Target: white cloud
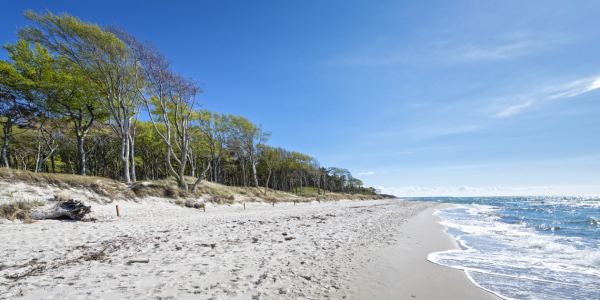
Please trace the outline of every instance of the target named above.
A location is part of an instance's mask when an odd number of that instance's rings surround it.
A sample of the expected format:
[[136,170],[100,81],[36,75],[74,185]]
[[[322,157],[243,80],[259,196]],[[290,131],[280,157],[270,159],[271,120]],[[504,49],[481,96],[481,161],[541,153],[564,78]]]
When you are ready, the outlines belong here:
[[600,186],[542,186],[520,187],[486,187],[474,188],[463,185],[456,187],[448,187],[440,186],[431,188],[414,186],[396,188],[392,187],[375,186],[381,193],[394,195],[400,197],[424,197],[447,196],[518,196],[541,195],[563,195],[586,194],[600,194]]
[[506,117],[518,114],[524,111],[525,109],[534,105],[553,100],[557,100],[569,98],[577,96],[600,88],[600,77],[595,77],[575,81],[557,88],[550,88],[542,89],[539,93],[514,97],[518,99],[516,104],[514,103],[508,106],[497,108],[499,106],[496,102],[495,106],[496,113],[494,115],[497,117]]
[[366,172],[362,173],[357,174],[359,175],[371,175],[375,173],[373,172]]

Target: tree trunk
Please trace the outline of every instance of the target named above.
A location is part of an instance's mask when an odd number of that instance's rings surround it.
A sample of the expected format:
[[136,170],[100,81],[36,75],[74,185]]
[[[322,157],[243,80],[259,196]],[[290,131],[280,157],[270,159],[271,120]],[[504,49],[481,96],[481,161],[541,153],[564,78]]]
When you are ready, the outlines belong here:
[[240,162],[242,166],[242,174],[243,186],[245,187],[247,186],[246,181],[247,183],[246,176],[246,172],[245,168],[246,166],[245,159],[242,159],[244,160]]
[[1,152],[2,163],[4,167],[9,168],[9,166],[7,158],[7,151],[9,144],[9,137],[11,133],[12,129],[12,124],[8,124],[10,123],[8,121],[3,128],[4,137],[4,141]]
[[252,166],[253,175],[254,183],[256,188],[259,188],[258,180],[257,179],[256,164],[254,159],[253,158],[251,162]]
[[136,182],[136,175],[135,162],[134,143],[134,138],[130,135],[128,133],[129,147],[129,153],[131,165],[130,171],[131,173],[131,178],[132,182]]
[[86,175],[86,154],[84,150],[84,134],[78,134],[77,139],[77,149],[78,155],[79,171],[79,175],[84,176]]
[[53,157],[53,153],[58,147],[58,145],[57,145],[53,148],[51,148],[50,152],[45,158],[39,159],[36,165],[36,173],[41,173],[41,167],[43,163],[47,161],[48,158]]
[[267,180],[265,186],[265,191],[264,195],[266,196],[267,191],[268,187],[269,180],[271,175],[271,171],[269,168],[269,172]]
[[198,185],[204,177],[207,171],[211,166],[210,160],[207,166],[201,173],[199,177],[194,184],[191,193],[195,195],[197,188]]
[[302,178],[303,180],[302,176],[302,172],[300,172],[300,194],[302,197],[303,191],[303,185]]
[[124,173],[124,180],[127,184],[131,182],[130,178],[129,159],[129,140],[124,131],[122,135],[122,140],[120,158],[123,163]]
[[39,173],[41,172],[41,168],[39,168],[39,163],[41,159],[41,150],[42,152],[41,145],[41,140],[40,142],[38,138],[38,146],[37,153],[35,157],[35,173]]
[[320,175],[318,179],[316,182],[317,189],[318,191],[318,195],[321,195],[320,190]]
[[51,156],[52,172],[55,173],[56,173],[55,166],[55,161],[54,156]]

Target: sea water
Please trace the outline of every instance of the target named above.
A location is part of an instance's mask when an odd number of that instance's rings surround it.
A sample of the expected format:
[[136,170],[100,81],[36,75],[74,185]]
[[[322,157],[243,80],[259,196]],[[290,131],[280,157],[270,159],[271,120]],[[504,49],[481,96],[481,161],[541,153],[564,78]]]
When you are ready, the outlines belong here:
[[410,198],[414,200],[456,203],[455,207],[439,210],[435,213],[443,219],[442,224],[449,228],[447,232],[455,237],[461,249],[432,253],[428,256],[428,260],[441,265],[464,270],[471,281],[477,285],[505,299],[600,299],[600,197],[595,196],[559,197],[507,197],[455,198]]

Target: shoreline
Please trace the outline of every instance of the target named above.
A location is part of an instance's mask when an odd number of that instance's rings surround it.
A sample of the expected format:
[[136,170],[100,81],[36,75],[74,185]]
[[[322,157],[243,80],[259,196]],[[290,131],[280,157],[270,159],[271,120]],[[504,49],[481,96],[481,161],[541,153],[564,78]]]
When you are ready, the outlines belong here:
[[372,251],[367,251],[360,254],[360,262],[356,268],[361,272],[355,272],[352,280],[354,284],[349,292],[349,299],[410,299],[414,298],[429,299],[491,299],[503,299],[471,282],[464,271],[439,265],[427,260],[427,257],[430,253],[454,249],[460,249],[455,239],[445,232],[446,227],[438,223],[442,219],[432,214],[437,210],[451,206],[446,203],[441,206],[434,206],[423,211],[413,218],[403,227],[398,235],[398,243]]

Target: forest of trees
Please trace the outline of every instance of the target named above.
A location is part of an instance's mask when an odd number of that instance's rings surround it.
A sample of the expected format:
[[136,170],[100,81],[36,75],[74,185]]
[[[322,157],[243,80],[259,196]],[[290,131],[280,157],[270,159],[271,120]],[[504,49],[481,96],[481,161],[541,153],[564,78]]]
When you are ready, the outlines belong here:
[[[271,133],[244,117],[214,112],[201,107],[197,98],[203,91],[203,85],[176,72],[167,58],[150,42],[142,42],[121,28],[114,26],[102,27],[66,14],[55,15],[49,12],[42,14],[27,11],[23,14],[33,24],[17,30],[18,39],[14,44],[6,43],[2,48],[9,53],[6,60],[0,60],[0,122],[2,140],[1,161],[3,167],[36,172],[63,173],[112,178],[127,183],[143,180],[175,179],[180,188],[194,192],[202,179],[227,185],[265,187],[283,191],[295,191],[303,186],[315,188],[320,194],[322,190],[351,193],[374,193],[374,188],[367,188],[346,169],[333,167],[325,168],[314,158],[304,154],[266,145]],[[195,178],[194,184],[189,184],[189,177]]]

